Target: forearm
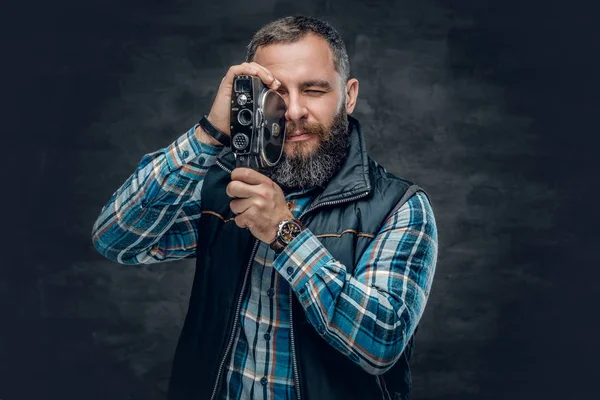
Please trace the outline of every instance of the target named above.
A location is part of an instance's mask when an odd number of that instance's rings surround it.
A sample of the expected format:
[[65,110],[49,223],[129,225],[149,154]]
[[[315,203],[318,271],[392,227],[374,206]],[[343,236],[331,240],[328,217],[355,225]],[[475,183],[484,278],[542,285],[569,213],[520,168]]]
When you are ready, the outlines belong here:
[[[434,220],[412,228],[388,225],[371,244],[356,267],[353,275],[349,274],[345,266],[337,262],[310,231],[304,232],[290,244],[280,256],[276,258],[274,265],[290,283],[305,311],[308,320],[325,340],[371,374],[380,374],[385,372],[397,361],[418,324],[426,303],[433,275],[437,250]],[[407,207],[402,213],[410,213],[410,207],[418,206],[413,199],[413,205]]]
[[194,126],[168,147],[144,156],[134,172],[112,196],[103,208],[93,227],[92,239],[95,246],[101,254],[114,261],[125,264],[149,263],[177,259],[192,255],[195,247],[197,234],[195,220],[200,217],[200,192],[205,173],[214,162],[215,156],[221,148],[208,145],[200,140]]

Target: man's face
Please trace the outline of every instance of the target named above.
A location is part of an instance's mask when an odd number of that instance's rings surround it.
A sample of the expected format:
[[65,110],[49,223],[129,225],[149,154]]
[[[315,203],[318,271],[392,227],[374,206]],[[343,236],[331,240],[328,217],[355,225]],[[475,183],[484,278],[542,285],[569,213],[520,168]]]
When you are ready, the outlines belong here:
[[315,153],[323,141],[328,140],[335,117],[342,113],[346,116],[346,108],[344,103],[346,86],[342,84],[339,73],[334,69],[333,55],[326,41],[314,35],[308,35],[295,43],[277,44],[261,47],[257,50],[254,61],[270,70],[277,79],[282,83],[278,91],[284,99],[288,108],[286,115],[286,143],[284,147],[285,156],[290,158],[305,157]]
[[317,186],[324,187],[340,169],[347,158],[349,145],[348,116],[353,110],[358,92],[358,81],[352,78],[344,85],[339,74],[334,67],[333,55],[326,40],[313,35],[308,35],[294,43],[271,45],[259,48],[253,60],[270,70],[281,83],[279,90],[287,105],[286,120],[286,140],[281,161],[275,166],[264,173],[285,190],[303,189]]

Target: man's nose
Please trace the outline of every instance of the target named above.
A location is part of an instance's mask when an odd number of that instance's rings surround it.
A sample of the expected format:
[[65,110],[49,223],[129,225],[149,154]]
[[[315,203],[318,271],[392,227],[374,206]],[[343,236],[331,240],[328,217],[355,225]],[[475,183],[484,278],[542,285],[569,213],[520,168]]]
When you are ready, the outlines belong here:
[[291,120],[296,121],[301,119],[307,116],[308,111],[304,103],[302,98],[297,94],[289,94],[286,101],[287,110],[285,114],[286,120]]

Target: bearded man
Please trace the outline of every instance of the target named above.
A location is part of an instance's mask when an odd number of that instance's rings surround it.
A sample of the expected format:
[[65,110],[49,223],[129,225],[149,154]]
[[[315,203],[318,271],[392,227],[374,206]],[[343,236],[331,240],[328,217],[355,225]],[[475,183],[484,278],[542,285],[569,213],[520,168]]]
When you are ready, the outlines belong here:
[[[360,83],[351,78],[347,52],[339,33],[327,23],[315,18],[298,16],[279,19],[261,28],[249,43],[246,62],[231,67],[223,78],[208,116],[164,149],[143,156],[137,168],[103,208],[93,228],[93,242],[100,254],[120,264],[147,264],[193,257],[198,260],[188,310],[173,362],[169,393],[170,400],[233,399],[292,399],[321,400],[410,399],[411,393],[410,359],[414,336],[428,298],[437,260],[437,229],[430,201],[421,187],[391,174],[368,156],[359,122],[351,116],[356,104]],[[254,75],[282,96],[286,104],[286,140],[281,163],[264,173],[246,168],[236,168],[233,152],[214,138],[229,136],[232,85],[235,75]]]

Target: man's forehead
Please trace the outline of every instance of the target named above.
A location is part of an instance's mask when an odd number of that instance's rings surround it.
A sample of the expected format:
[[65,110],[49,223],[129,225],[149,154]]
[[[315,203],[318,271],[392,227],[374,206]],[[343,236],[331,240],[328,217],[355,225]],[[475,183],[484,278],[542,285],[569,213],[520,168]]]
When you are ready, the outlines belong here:
[[288,43],[273,44],[259,47],[254,58],[254,61],[272,71],[275,76],[281,79],[296,81],[300,83],[310,80],[321,80],[330,81],[334,80],[337,74],[334,67],[333,56],[329,46],[325,40],[314,35],[308,35],[296,42]]

